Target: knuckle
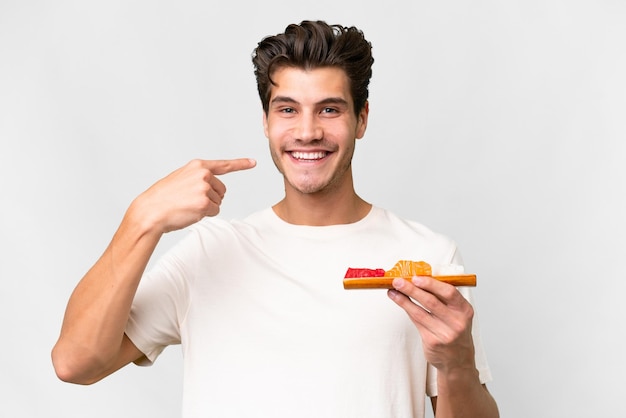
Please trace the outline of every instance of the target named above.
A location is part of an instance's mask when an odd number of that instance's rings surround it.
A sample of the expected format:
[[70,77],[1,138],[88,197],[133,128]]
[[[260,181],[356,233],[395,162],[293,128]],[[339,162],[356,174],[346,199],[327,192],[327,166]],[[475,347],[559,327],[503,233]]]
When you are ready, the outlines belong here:
[[192,172],[197,173],[200,178],[206,181],[212,174],[209,168],[205,165],[203,161],[199,159],[193,159],[187,165]]
[[202,165],[200,160],[198,159],[192,159],[185,165],[189,168],[192,169],[197,169],[201,167]]
[[468,328],[469,327],[469,323],[467,321],[463,320],[459,320],[454,322],[450,325],[451,333],[451,338],[453,337],[455,338],[460,335],[464,333]]
[[425,293],[425,294],[420,296],[419,301],[421,305],[430,310],[431,310],[435,307],[438,302],[439,304],[439,299],[435,296],[429,293]]
[[452,299],[458,296],[461,296],[458,291],[454,286],[446,286],[442,291],[442,296],[443,296],[447,299]]

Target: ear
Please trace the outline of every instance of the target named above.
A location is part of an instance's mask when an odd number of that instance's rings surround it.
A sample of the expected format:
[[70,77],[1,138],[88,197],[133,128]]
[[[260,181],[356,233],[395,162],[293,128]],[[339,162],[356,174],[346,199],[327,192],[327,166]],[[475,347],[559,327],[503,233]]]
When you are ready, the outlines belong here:
[[355,134],[356,139],[360,139],[364,136],[367,126],[369,111],[369,103],[367,100],[359,113],[357,118],[356,135]]
[[264,115],[262,116],[263,120],[264,134],[269,140],[269,133],[268,120],[267,113],[263,110],[262,114]]

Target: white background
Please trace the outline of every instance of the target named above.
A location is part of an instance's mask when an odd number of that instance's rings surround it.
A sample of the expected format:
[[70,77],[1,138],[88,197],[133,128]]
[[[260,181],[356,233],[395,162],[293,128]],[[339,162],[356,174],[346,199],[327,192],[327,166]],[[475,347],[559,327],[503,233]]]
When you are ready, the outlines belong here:
[[[61,383],[55,377],[48,354],[58,335],[66,300],[79,279],[103,251],[130,201],[150,184],[192,158],[256,157],[256,169],[223,177],[229,189],[221,216],[232,219],[267,206],[281,198],[282,182],[269,158],[249,55],[262,36],[281,32],[288,23],[315,18],[362,28],[373,44],[375,57],[368,133],[358,144],[354,164],[357,190],[365,199],[423,223],[458,240],[469,271],[478,273],[477,298],[484,339],[495,379],[489,386],[505,418],[626,417],[624,375],[625,262],[626,90],[626,3],[617,0],[443,1],[350,1],[282,2],[113,0],[104,2],[0,0],[0,316],[3,326],[0,363],[0,416],[15,417],[176,417],[179,412],[181,393],[180,348],[171,346],[153,368],[129,367],[95,385],[83,387]],[[180,237],[175,233],[163,240],[159,253]]]

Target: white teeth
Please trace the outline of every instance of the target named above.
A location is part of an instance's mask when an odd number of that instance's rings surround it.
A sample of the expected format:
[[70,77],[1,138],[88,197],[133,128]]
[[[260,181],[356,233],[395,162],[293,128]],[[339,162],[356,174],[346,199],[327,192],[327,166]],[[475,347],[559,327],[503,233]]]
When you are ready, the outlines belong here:
[[325,157],[327,153],[322,151],[318,152],[300,152],[296,151],[291,153],[292,157],[299,160],[315,160],[320,159]]

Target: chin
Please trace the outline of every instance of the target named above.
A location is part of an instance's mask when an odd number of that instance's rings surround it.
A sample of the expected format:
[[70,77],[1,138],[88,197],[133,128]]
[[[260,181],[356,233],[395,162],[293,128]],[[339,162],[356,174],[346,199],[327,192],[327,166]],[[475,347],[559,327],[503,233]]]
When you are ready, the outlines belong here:
[[299,183],[289,182],[289,186],[296,191],[302,194],[306,194],[308,195],[326,193],[333,190],[337,188],[333,182],[303,183]]
[[301,186],[291,185],[292,188],[299,193],[304,194],[315,194],[323,191],[327,188],[324,186],[311,185],[307,185]]

